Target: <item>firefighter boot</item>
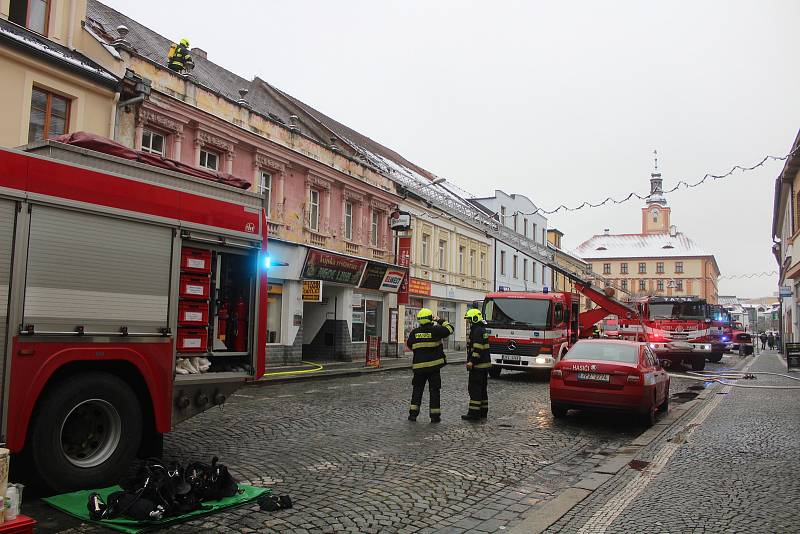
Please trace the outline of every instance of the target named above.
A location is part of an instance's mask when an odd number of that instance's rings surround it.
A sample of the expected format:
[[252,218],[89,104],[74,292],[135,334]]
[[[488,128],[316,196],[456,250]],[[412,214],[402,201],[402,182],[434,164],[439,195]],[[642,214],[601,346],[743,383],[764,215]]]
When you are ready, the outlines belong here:
[[409,410],[408,420],[414,422],[416,422],[418,414],[419,414],[419,406],[417,405],[411,405],[410,409]]
[[469,407],[467,415],[462,415],[461,418],[462,420],[473,421],[477,421],[481,419],[480,415],[481,401],[469,400]]
[[481,405],[480,414],[480,418],[483,419],[487,419],[488,415],[488,401],[484,400]]
[[440,409],[435,409],[435,408],[430,410],[430,417],[431,423],[440,423],[441,421],[441,413]]

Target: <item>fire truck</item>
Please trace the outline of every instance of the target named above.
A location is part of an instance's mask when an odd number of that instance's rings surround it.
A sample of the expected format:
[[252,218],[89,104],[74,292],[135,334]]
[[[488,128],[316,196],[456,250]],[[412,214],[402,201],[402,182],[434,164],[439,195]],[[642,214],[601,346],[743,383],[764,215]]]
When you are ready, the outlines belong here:
[[239,386],[264,374],[266,342],[267,276],[260,266],[266,254],[267,226],[261,196],[232,186],[109,155],[48,141],[27,147],[28,152],[0,149],[0,381],[2,385],[1,440],[39,481],[55,491],[102,486],[116,482],[136,455],[152,454],[160,448],[161,437],[176,424],[225,401]]
[[708,359],[712,362],[719,362],[727,350],[733,339],[731,319],[729,312],[721,305],[709,305],[711,319],[711,323],[710,327],[712,340],[712,354]]
[[[578,293],[554,292],[498,292],[488,294],[483,302],[483,314],[488,326],[491,361],[490,377],[498,378],[504,369],[522,371],[549,371],[578,339],[591,336],[594,325],[610,314],[634,320],[638,315],[636,309],[613,298],[614,293],[612,289],[601,291],[593,287],[591,283],[551,263],[551,268],[571,279]],[[584,295],[595,303],[598,307],[580,312],[580,295]]]
[[705,299],[694,296],[679,297],[673,296],[652,296],[640,299],[635,303],[639,312],[636,320],[620,319],[621,331],[624,338],[641,341],[647,341],[658,357],[676,363],[684,362],[690,364],[693,370],[704,370],[706,358],[712,358],[714,340],[709,309]]

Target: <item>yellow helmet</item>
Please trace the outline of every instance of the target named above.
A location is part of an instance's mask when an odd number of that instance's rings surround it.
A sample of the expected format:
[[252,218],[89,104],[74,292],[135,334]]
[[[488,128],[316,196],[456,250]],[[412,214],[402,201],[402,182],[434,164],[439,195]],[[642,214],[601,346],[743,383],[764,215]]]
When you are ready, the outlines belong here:
[[189,40],[185,38],[183,38],[180,40],[180,44],[186,47],[190,46],[189,45]]
[[470,321],[473,323],[477,323],[483,321],[482,313],[478,309],[474,308],[470,308],[466,313],[464,317],[465,319]]
[[417,319],[420,323],[424,324],[430,322],[433,317],[433,313],[430,309],[426,308],[422,308],[417,315]]

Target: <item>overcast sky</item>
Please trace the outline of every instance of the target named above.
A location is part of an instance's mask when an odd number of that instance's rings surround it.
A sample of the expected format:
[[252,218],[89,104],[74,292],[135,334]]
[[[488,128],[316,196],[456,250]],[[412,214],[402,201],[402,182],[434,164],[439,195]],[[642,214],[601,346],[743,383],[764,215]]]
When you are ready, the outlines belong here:
[[[209,1],[104,0],[108,4],[174,40],[184,37],[208,52],[209,59],[247,78],[257,75],[480,197],[495,189],[524,194],[544,208],[648,191],[653,149],[658,148],[665,189],[681,179],[693,182],[707,172],[721,173],[735,164],[753,164],[766,155],[786,155],[800,126],[800,74],[795,56],[800,47],[800,2],[763,0],[584,2],[380,0],[294,1],[229,0],[223,4]],[[756,171],[669,195],[673,224],[716,256],[723,275],[776,270],[771,245],[773,185],[783,163],[771,163]],[[549,224],[563,230],[567,249],[608,227],[615,233],[640,232],[642,201],[635,200],[626,204],[551,216]],[[777,276],[747,280],[720,280],[720,295],[761,296],[776,292]]]

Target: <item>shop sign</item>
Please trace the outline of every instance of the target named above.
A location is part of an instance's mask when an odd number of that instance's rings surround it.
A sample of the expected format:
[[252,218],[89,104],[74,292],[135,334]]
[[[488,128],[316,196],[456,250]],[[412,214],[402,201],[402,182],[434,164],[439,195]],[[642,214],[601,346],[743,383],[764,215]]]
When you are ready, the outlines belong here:
[[800,370],[800,343],[785,343],[784,348],[785,346],[787,361],[787,369],[791,370],[796,368]]
[[791,297],[792,295],[792,290],[791,286],[781,286],[779,289],[779,297]]
[[305,302],[322,302],[322,280],[302,280],[302,300]]
[[413,294],[429,296],[431,295],[431,281],[415,278],[410,278],[409,287],[409,293]]
[[268,284],[268,294],[282,294],[283,290],[283,285],[281,284],[270,284],[272,283]]
[[406,276],[406,271],[404,270],[393,268],[388,268],[381,284],[380,290],[388,292],[398,292]]
[[302,278],[313,279],[329,282],[333,282],[352,285],[358,285],[368,261],[355,258],[351,258],[329,253],[314,249],[309,249],[307,254],[305,263],[302,274]]
[[[398,238],[398,255],[396,259],[398,265],[407,268],[410,266],[411,242],[411,237],[406,236]],[[409,300],[409,285],[410,273],[407,272],[402,281],[398,293],[398,304],[403,305],[408,304]]]
[[369,261],[365,269],[359,287],[363,288],[376,290],[380,289],[382,283],[388,267],[386,264],[378,263]]

